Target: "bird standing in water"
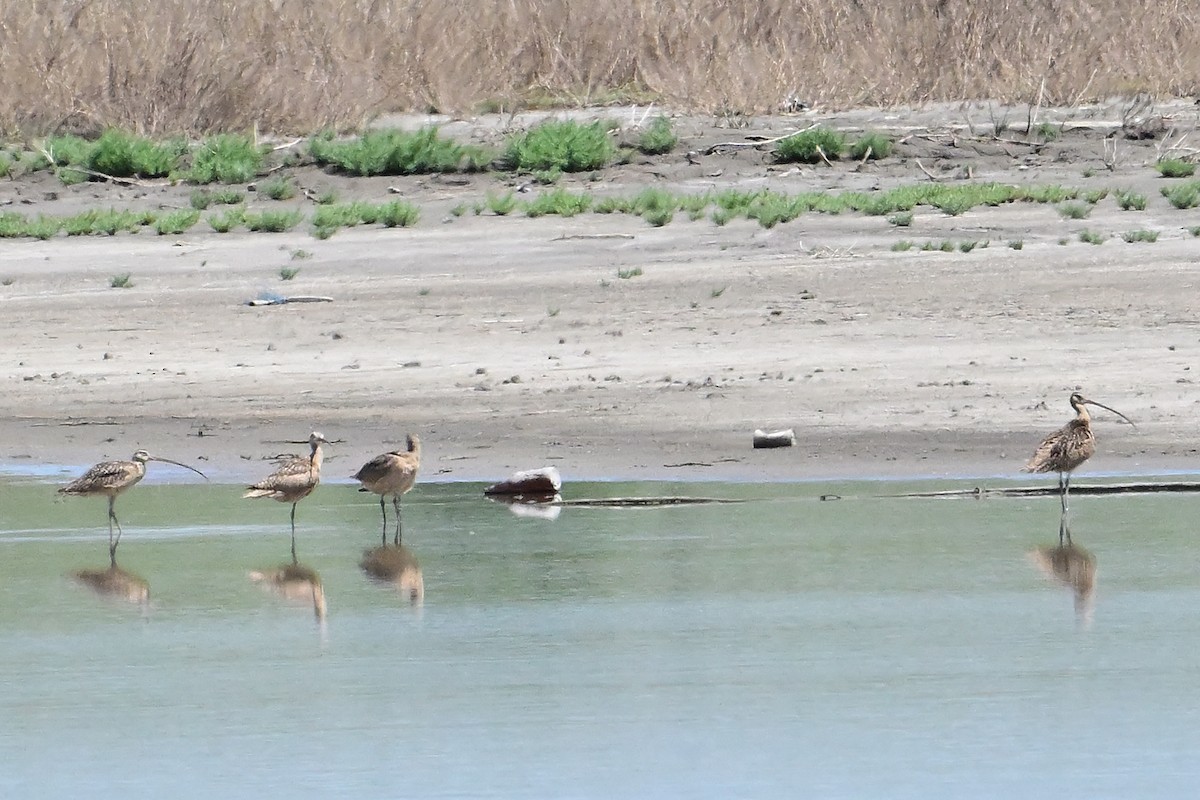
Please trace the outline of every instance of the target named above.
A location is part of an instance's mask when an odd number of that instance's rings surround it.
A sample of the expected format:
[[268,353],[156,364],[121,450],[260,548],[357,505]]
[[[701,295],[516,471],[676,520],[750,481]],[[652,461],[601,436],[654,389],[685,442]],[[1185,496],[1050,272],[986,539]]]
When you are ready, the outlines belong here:
[[1093,405],[1116,414],[1133,426],[1132,420],[1116,410],[1095,401],[1089,400],[1077,392],[1071,394],[1069,401],[1076,414],[1076,418],[1045,438],[1027,464],[1023,467],[1023,471],[1035,473],[1058,472],[1060,497],[1063,514],[1068,510],[1069,483],[1071,472],[1082,464],[1095,453],[1095,439],[1086,405]]
[[[77,496],[104,495],[108,497],[108,515],[110,560],[112,567],[116,567],[115,553],[121,537],[121,529],[114,510],[115,497],[140,481],[145,475],[147,462],[154,461],[172,464],[193,471],[207,479],[202,472],[185,464],[165,458],[151,456],[147,451],[138,449],[129,460],[117,460],[101,462],[91,467],[79,478],[57,491],[62,494]],[[116,524],[116,538],[112,527]]]
[[297,455],[289,456],[279,464],[278,468],[265,479],[248,487],[243,497],[248,498],[268,497],[275,500],[292,504],[291,515],[291,551],[294,564],[298,563],[296,554],[295,535],[295,513],[297,503],[311,493],[320,482],[320,470],[323,459],[321,445],[329,443],[320,432],[312,432],[309,437],[310,451],[309,456]]
[[409,434],[407,438],[407,451],[393,451],[377,456],[363,466],[353,477],[364,485],[358,491],[380,494],[381,513],[383,517],[382,542],[386,546],[386,509],[384,501],[388,495],[392,495],[396,521],[394,544],[398,546],[401,542],[400,500],[402,495],[410,490],[414,484],[420,464],[421,449],[419,436]]

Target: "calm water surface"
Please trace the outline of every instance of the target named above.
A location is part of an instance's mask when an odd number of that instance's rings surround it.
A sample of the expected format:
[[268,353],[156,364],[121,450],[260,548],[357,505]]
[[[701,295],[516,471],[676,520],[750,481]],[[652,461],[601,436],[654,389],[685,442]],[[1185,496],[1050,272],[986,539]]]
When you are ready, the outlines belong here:
[[118,561],[151,586],[148,606],[102,597],[68,577],[73,570],[108,566],[104,500],[55,498],[52,484],[5,478],[0,496],[0,797],[471,797],[538,798],[691,797],[954,798],[958,797],[1190,797],[1200,775],[1200,718],[1194,696],[1200,665],[1200,561],[1194,534],[1200,496],[1077,497],[1072,505],[1077,590],[1042,573],[1032,553],[1058,543],[1057,499],[897,499],[877,495],[957,487],[944,483],[749,485],[594,484],[569,486],[573,497],[682,494],[743,499],[743,503],[647,509],[565,508],[556,519],[525,518],[483,499],[476,485],[421,485],[406,499],[405,543],[420,563],[425,592],[421,603],[359,571],[361,553],[379,542],[378,505],[344,485],[323,486],[298,508],[299,559],[322,576],[328,614],[318,622],[311,600],[288,600],[251,582],[247,574],[288,561],[287,505],[240,499],[235,486],[143,484],[116,503],[126,529]]

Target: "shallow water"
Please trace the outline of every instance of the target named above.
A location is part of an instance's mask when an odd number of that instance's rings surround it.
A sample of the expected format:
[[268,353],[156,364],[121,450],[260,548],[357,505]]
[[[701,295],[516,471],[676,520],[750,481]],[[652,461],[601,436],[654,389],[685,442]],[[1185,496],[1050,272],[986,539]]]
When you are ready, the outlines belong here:
[[887,797],[891,798],[1188,796],[1199,776],[1200,728],[1192,699],[1200,661],[1200,572],[1193,532],[1200,496],[1076,497],[1072,504],[1072,539],[1095,560],[1095,587],[1083,597],[1039,572],[1030,553],[1059,543],[1057,499],[890,499],[876,495],[957,487],[944,482],[792,485],[572,484],[571,497],[686,494],[744,499],[738,504],[639,509],[565,508],[555,520],[519,517],[481,497],[478,485],[422,485],[405,500],[405,543],[422,567],[424,602],[360,572],[359,557],[379,542],[379,505],[347,486],[324,486],[298,507],[299,559],[321,573],[328,614],[318,622],[310,597],[289,601],[249,581],[247,574],[288,561],[287,505],[239,499],[237,487],[140,485],[116,503],[125,528],[119,565],[150,583],[148,606],[99,596],[66,577],[75,568],[108,566],[104,500],[57,500],[49,484],[8,479],[0,484],[0,766],[0,797],[259,797],[301,793],[315,797]]

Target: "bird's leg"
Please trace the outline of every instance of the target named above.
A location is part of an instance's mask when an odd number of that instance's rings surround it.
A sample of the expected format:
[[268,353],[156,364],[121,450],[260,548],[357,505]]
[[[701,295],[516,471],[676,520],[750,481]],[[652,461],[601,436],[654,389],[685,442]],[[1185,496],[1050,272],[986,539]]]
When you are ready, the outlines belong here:
[[1062,509],[1064,514],[1068,512],[1069,487],[1070,473],[1068,472],[1063,473],[1064,477],[1063,491],[1062,496]]
[[[115,499],[115,495],[109,496],[109,521],[110,543],[110,562],[112,567],[116,567],[115,554],[122,532],[114,509]],[[114,540],[113,534],[113,526],[115,522],[117,534]]]
[[398,494],[393,495],[393,503],[395,511],[396,523],[396,529],[394,539],[394,543],[397,547],[400,546],[401,540],[401,524],[400,501],[400,495]]
[[1066,515],[1064,514],[1060,516],[1059,538],[1060,542],[1060,549],[1064,544],[1064,534],[1069,537],[1069,533],[1066,529]]
[[1067,493],[1066,486],[1064,479],[1068,474],[1060,471],[1059,476],[1059,488],[1061,508],[1064,515],[1067,513]]
[[381,514],[383,519],[382,526],[382,546],[386,547],[386,511],[384,495],[380,494],[380,500]]
[[295,532],[295,519],[296,503],[293,503],[291,513],[291,555],[292,553],[293,564],[298,564],[296,551]]

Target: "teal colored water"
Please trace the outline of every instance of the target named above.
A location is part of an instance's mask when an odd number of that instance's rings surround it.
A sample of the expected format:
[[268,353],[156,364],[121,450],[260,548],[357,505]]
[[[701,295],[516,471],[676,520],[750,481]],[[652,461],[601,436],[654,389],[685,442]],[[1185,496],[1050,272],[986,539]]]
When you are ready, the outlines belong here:
[[405,544],[421,565],[424,601],[365,576],[357,564],[364,550],[379,544],[379,506],[347,486],[323,486],[297,510],[299,560],[319,572],[328,604],[324,621],[317,620],[310,597],[290,601],[250,581],[248,574],[289,560],[288,505],[240,499],[237,486],[139,485],[116,502],[125,530],[118,562],[150,584],[148,606],[102,596],[67,577],[73,570],[108,566],[104,500],[55,498],[51,484],[6,479],[0,490],[0,797],[469,797],[534,798],[693,797],[954,798],[958,797],[1190,797],[1199,776],[1200,726],[1193,698],[1200,662],[1200,563],[1194,532],[1200,497],[1185,495],[1076,497],[1071,514],[1077,578],[1094,565],[1092,590],[1078,592],[1038,571],[1033,551],[1058,545],[1058,500],[882,498],[875,495],[952,488],[948,483],[755,485],[594,484],[569,486],[571,497],[685,494],[742,499],[744,503],[643,509],[564,508],[554,520],[522,517],[482,498],[479,485],[421,485],[405,499]]

